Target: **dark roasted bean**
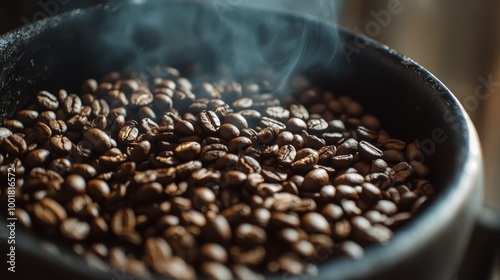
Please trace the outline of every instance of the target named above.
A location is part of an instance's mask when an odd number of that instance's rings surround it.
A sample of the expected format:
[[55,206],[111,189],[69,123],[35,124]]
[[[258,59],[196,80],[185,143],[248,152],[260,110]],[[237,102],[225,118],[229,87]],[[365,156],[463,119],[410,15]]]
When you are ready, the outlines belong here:
[[301,189],[308,192],[316,192],[320,190],[323,186],[327,184],[329,180],[329,176],[327,172],[323,169],[314,169],[310,171],[309,171],[304,178],[304,182],[302,184]]
[[364,141],[359,142],[359,154],[364,158],[369,161],[373,161],[374,160],[382,157],[383,156],[383,152],[379,149],[370,143],[363,140]]
[[42,91],[38,93],[37,98],[36,96],[38,106],[44,110],[49,110],[53,111],[57,109],[59,105],[59,101],[58,101],[57,97],[46,91]]
[[411,176],[413,172],[413,168],[408,163],[404,162],[401,162],[392,167],[392,168],[389,174],[390,179],[395,182],[397,183],[401,183],[403,182]]
[[221,125],[221,123],[219,119],[216,114],[212,111],[202,111],[197,115],[197,119],[198,123],[203,131],[208,134],[213,134],[217,132]]

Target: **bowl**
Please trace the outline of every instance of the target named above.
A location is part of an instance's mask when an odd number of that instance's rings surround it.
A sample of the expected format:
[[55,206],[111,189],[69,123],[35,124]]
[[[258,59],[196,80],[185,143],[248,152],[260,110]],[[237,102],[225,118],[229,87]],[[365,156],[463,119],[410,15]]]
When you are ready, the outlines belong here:
[[[336,93],[349,95],[363,104],[367,112],[378,116],[391,136],[405,140],[418,140],[432,174],[430,179],[436,189],[435,198],[409,222],[397,230],[388,244],[369,246],[361,259],[342,258],[331,260],[311,259],[307,261],[320,263],[318,279],[445,279],[453,276],[462,257],[482,202],[483,172],[480,147],[475,129],[466,113],[452,93],[433,75],[410,59],[381,44],[328,23],[291,13],[237,3],[202,1],[124,1],[111,5],[102,5],[82,10],[77,10],[25,26],[0,38],[0,121],[4,121],[20,108],[33,101],[37,92],[42,89],[57,91],[60,87],[75,91],[84,79],[98,77],[111,70],[130,68],[153,71],[151,65],[168,65],[193,71],[223,71],[219,64],[234,70],[234,78],[243,77],[262,68],[271,68],[275,76],[284,80],[292,74],[301,73],[315,83]],[[18,226],[15,230],[16,238],[16,276],[52,279],[55,275],[80,279],[129,279],[104,265],[91,265],[83,258],[72,253],[64,246],[50,243],[35,233],[26,231]],[[278,275],[275,279],[306,279],[311,276]],[[8,245],[2,239],[1,252],[8,252]],[[2,215],[0,227],[5,228],[6,218]],[[277,88],[275,93],[283,96],[284,92]]]

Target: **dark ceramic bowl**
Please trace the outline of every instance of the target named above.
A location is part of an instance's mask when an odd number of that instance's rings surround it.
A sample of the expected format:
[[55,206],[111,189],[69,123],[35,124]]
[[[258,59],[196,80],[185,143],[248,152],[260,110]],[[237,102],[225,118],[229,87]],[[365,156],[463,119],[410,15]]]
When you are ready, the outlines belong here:
[[[141,68],[155,64],[172,65],[182,69],[196,61],[198,69],[212,71],[219,62],[234,67],[236,77],[250,73],[261,67],[271,67],[284,78],[291,72],[303,73],[319,84],[338,93],[348,94],[362,103],[368,112],[378,116],[392,136],[408,140],[418,139],[424,147],[426,160],[432,171],[432,182],[436,188],[436,196],[417,216],[395,232],[394,238],[385,246],[380,245],[368,247],[363,258],[358,260],[342,258],[320,264],[319,279],[445,279],[453,275],[462,257],[478,211],[481,207],[482,187],[482,170],[481,153],[476,132],[466,113],[451,92],[435,77],[416,63],[381,44],[326,23],[292,14],[224,2],[190,1],[133,1],[111,6],[102,6],[71,12],[27,26],[0,38],[0,61],[2,68],[0,79],[0,121],[7,119],[19,108],[32,102],[34,95],[41,89],[57,90],[61,88],[73,89],[88,77],[98,77],[108,71],[128,67]],[[119,273],[107,268],[100,270],[86,264],[82,258],[75,256],[63,247],[51,245],[35,234],[16,227],[16,276],[31,277],[35,276],[39,279],[128,279]],[[7,248],[1,247],[2,256],[6,256]],[[3,229],[6,218],[1,219]],[[284,274],[283,279],[292,278]]]

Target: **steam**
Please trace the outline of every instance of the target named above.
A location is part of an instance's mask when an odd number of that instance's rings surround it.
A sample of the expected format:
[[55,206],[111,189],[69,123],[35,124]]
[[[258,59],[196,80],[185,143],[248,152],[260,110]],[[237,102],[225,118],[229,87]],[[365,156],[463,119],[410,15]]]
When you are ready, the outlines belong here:
[[[118,7],[113,18],[114,24],[104,27],[111,30],[102,34],[105,43],[120,49],[124,49],[133,63],[129,66],[140,69],[159,64],[176,66],[185,61],[198,62],[205,71],[212,72],[217,71],[228,78],[235,79],[254,75],[257,69],[267,69],[266,75],[271,75],[278,86],[273,91],[279,95],[287,81],[292,74],[311,68],[331,65],[336,55],[339,43],[337,30],[334,25],[317,24],[317,21],[336,22],[339,1],[321,0],[312,1],[294,0],[268,1],[255,0],[250,3],[240,0],[222,0],[198,5],[174,5],[162,4],[163,11],[153,4],[160,2],[151,1],[132,7]],[[310,21],[297,20],[289,13],[310,16]],[[278,13],[285,13],[285,16],[277,16],[268,10],[274,10]],[[181,4],[190,1],[172,1]],[[103,9],[114,9],[110,6],[103,6]],[[224,64],[228,67],[216,67]]]

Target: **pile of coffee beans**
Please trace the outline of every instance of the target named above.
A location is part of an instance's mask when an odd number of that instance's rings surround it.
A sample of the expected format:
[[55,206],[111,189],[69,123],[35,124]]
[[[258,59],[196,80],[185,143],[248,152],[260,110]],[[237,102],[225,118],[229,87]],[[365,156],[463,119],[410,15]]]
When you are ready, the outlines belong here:
[[[34,104],[18,112],[0,128],[0,172],[3,183],[15,167],[17,208],[15,213],[19,223],[49,238],[68,243],[74,251],[87,257],[104,260],[117,270],[139,276],[160,275],[178,279],[206,278],[211,279],[262,279],[264,275],[280,273],[295,274],[316,274],[316,264],[337,256],[362,257],[365,245],[389,242],[395,227],[408,220],[433,196],[434,188],[428,180],[429,169],[422,161],[422,153],[418,144],[391,138],[376,117],[365,113],[361,105],[347,96],[342,96],[311,86],[302,76],[292,79],[287,89],[295,95],[281,98],[269,93],[270,84],[264,80],[232,81],[224,79],[192,82],[172,68],[166,68],[161,77],[113,72],[98,80],[87,80],[79,93],[41,91],[36,96]],[[1,198],[6,199],[7,188],[2,183]]]

